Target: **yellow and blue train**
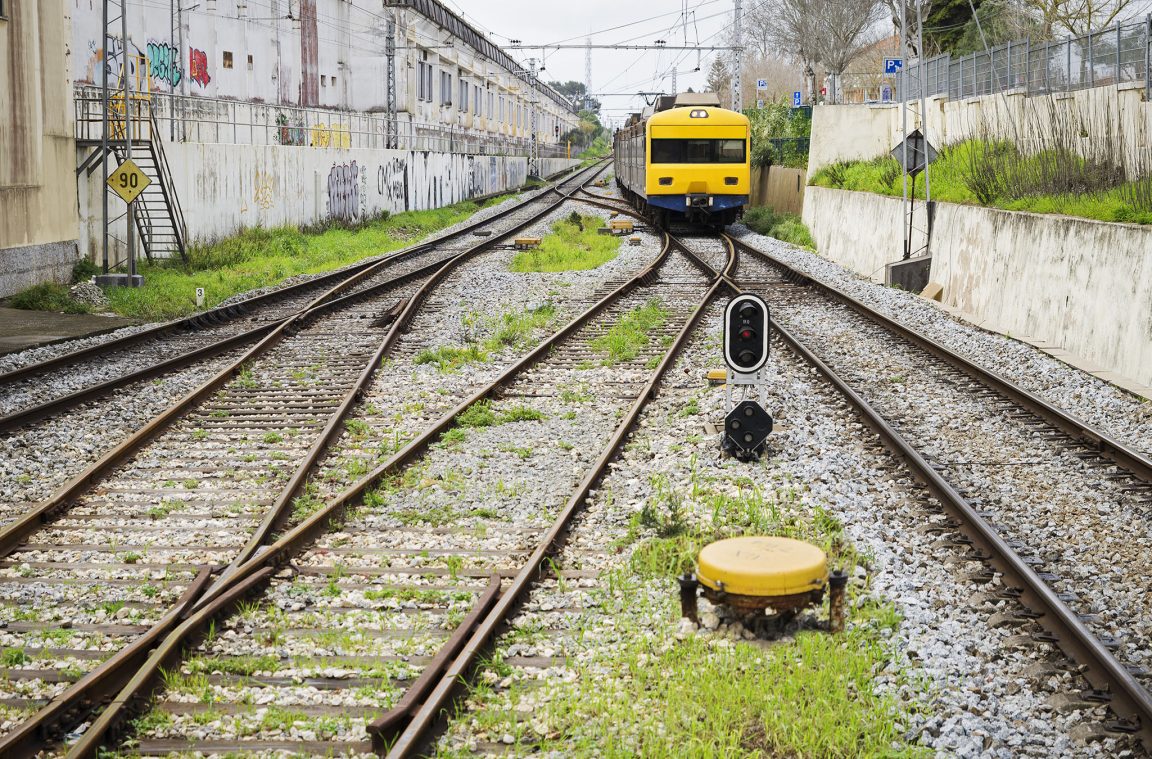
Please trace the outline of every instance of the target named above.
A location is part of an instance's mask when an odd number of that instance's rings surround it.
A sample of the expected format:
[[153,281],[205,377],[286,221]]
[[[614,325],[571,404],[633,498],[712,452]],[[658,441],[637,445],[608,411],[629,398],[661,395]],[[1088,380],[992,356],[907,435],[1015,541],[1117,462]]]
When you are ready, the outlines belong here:
[[614,166],[617,185],[624,197],[654,223],[660,226],[680,222],[720,227],[733,223],[741,216],[750,193],[749,119],[743,114],[719,107],[719,98],[713,93],[686,93],[661,97],[650,115],[634,114],[614,136]]

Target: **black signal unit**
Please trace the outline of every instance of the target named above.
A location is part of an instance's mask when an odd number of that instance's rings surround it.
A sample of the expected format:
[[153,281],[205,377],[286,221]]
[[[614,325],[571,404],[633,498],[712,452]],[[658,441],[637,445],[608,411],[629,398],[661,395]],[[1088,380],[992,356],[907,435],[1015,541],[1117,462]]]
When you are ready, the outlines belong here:
[[744,374],[756,373],[766,362],[768,354],[769,307],[763,299],[753,294],[744,294],[732,299],[727,306],[725,315],[724,354],[726,363],[732,371]]

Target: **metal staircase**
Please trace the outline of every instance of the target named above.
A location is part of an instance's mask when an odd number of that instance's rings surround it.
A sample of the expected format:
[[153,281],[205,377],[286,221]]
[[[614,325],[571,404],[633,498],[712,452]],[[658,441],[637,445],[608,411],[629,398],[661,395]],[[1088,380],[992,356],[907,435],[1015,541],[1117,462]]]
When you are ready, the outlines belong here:
[[[166,156],[160,130],[150,104],[146,99],[142,98],[134,105],[132,149],[129,155],[123,138],[123,113],[116,114],[112,120],[110,134],[120,139],[109,139],[108,145],[117,165],[130,157],[152,181],[131,205],[133,220],[146,256],[149,260],[177,256],[187,261],[187,242],[186,225]],[[84,172],[91,174],[102,167],[102,142],[87,129],[82,129],[79,117],[77,143],[80,147],[94,147],[93,151],[81,163],[76,174]],[[85,126],[100,122],[89,114]],[[138,111],[147,111],[147,119],[143,118]]]

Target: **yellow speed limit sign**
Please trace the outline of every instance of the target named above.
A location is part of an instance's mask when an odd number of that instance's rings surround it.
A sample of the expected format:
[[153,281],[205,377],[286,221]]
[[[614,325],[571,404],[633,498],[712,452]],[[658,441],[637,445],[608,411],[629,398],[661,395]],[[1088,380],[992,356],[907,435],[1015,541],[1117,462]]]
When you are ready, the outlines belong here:
[[142,191],[151,183],[150,179],[131,159],[127,159],[111,173],[106,182],[126,203],[130,203],[137,198]]

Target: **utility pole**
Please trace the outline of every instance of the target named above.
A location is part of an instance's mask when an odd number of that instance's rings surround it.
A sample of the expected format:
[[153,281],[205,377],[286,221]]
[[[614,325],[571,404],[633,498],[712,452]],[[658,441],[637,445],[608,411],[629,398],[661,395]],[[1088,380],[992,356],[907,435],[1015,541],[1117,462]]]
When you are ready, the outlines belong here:
[[[917,42],[918,54],[917,78],[920,91],[920,110],[921,132],[924,138],[925,152],[929,143],[927,121],[927,100],[923,49],[924,51],[923,32],[923,21],[920,0],[917,0],[917,30],[918,38]],[[930,220],[931,207],[930,168],[926,159],[923,171],[925,179],[925,189],[926,199],[925,212]],[[926,237],[926,247],[931,238]]]
[[585,94],[584,109],[590,109],[592,86],[592,45],[591,36],[586,37],[585,58]]
[[[126,159],[132,159],[132,123],[131,80],[129,68],[129,44],[127,14],[127,0],[122,0],[121,7],[122,42],[122,69],[125,127],[124,135]],[[129,286],[136,286],[136,275],[134,209],[134,201],[127,204],[126,224],[127,228],[128,282]]]
[[900,13],[901,63],[899,82],[901,93],[902,125],[902,164],[904,168],[902,172],[902,224],[903,242],[902,259],[910,258],[909,202],[907,141],[908,131],[908,98],[907,85],[908,51],[907,47],[906,10],[907,0],[901,0]]
[[[109,19],[109,0],[103,0],[102,7],[102,47],[104,52],[102,64],[102,88],[101,92],[102,126],[102,138],[101,142],[102,158],[102,180],[108,176],[109,122],[110,95],[108,85],[110,38],[108,33]],[[102,237],[102,271],[105,276],[109,273],[109,252],[108,248],[109,216],[109,208],[108,189],[102,182],[101,189],[103,194]]]
[[386,125],[386,148],[393,149],[398,148],[397,131],[396,55],[395,33],[396,27],[394,12],[388,11],[385,46],[386,51],[387,83],[386,102],[387,106]]
[[530,78],[528,84],[530,92],[528,103],[530,110],[530,150],[528,166],[528,177],[539,176],[539,147],[537,123],[536,95],[537,91],[536,82],[536,58],[529,58]]
[[734,14],[733,23],[734,49],[732,81],[732,110],[739,112],[742,111],[742,89],[741,85],[742,65],[742,0],[734,0]]

